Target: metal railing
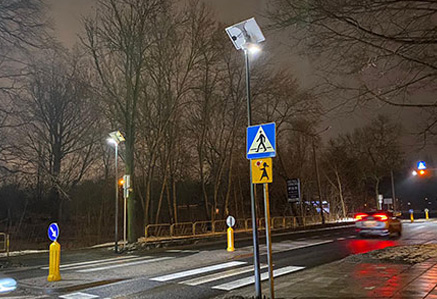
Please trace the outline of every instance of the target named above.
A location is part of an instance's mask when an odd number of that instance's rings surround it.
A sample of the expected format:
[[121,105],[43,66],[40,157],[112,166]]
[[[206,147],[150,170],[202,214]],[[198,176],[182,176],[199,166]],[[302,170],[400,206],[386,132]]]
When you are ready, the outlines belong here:
[[[145,227],[145,234],[144,241],[180,238],[187,238],[197,236],[204,236],[222,234],[226,234],[227,226],[225,220],[216,220],[212,221],[208,221],[186,222],[170,224],[169,223],[159,224],[150,224]],[[270,219],[271,223],[271,229],[274,230],[295,229],[299,227],[303,227],[320,224],[320,215],[312,215],[314,216],[297,217],[293,216],[273,217]],[[236,219],[236,223],[234,227],[234,232],[250,232],[252,228],[251,218],[247,219]],[[258,227],[261,231],[265,229],[265,218],[258,218]]]
[[0,233],[0,252],[6,252],[6,253],[9,258],[9,234],[4,233]]

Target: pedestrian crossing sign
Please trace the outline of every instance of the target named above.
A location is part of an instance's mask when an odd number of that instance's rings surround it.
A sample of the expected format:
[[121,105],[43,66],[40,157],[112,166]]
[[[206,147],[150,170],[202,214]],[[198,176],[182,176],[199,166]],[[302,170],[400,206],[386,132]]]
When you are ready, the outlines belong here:
[[252,183],[255,184],[272,183],[273,181],[272,160],[271,158],[264,158],[260,159],[253,159],[251,160],[252,168]]
[[256,159],[261,158],[276,157],[275,128],[275,123],[269,123],[253,126],[247,127],[247,159]]

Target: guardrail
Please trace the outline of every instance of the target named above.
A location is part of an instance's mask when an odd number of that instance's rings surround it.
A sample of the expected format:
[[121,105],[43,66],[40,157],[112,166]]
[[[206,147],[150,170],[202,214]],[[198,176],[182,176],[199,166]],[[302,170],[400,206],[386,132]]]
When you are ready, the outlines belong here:
[[8,258],[9,256],[9,234],[4,233],[0,233],[0,252],[6,252],[7,256]]
[[[186,238],[197,236],[204,236],[226,234],[227,226],[225,220],[216,220],[212,221],[206,221],[188,222],[169,224],[170,223],[158,224],[150,224],[145,227],[145,237],[142,239],[146,241],[169,239]],[[314,216],[298,217],[293,216],[275,217],[270,218],[272,230],[295,229],[299,227],[304,227],[317,224],[320,224],[320,215],[312,215]],[[234,232],[248,232],[252,230],[252,221],[250,217],[249,219],[236,219],[236,223],[234,227]],[[261,230],[265,230],[265,218],[258,218],[258,228]],[[326,221],[329,222],[336,222],[334,221]]]

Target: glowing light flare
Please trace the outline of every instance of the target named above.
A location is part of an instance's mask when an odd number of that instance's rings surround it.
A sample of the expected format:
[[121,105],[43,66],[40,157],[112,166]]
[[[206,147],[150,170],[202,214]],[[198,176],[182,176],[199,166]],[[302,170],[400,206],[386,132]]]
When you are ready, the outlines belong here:
[[384,214],[374,214],[376,215],[372,215],[380,221],[386,221],[388,220],[388,216]]
[[354,216],[355,221],[359,221],[368,216],[368,214],[364,213],[359,213]]
[[107,143],[108,143],[115,146],[119,144],[112,138],[108,138],[106,139]]
[[259,45],[250,43],[250,44],[247,45],[247,49],[251,55],[256,54],[260,52],[261,50],[260,46]]

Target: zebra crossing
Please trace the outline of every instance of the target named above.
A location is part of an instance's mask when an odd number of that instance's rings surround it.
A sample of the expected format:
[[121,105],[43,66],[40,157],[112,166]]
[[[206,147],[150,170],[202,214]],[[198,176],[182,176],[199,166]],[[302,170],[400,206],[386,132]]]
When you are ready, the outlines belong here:
[[[276,243],[272,243],[272,253],[276,253],[294,250],[307,247],[321,245],[331,243],[335,241],[330,239],[329,240],[325,239],[309,239],[307,240],[294,240],[292,241],[288,240]],[[260,254],[262,255],[267,253],[267,246],[264,244],[260,244],[259,247]],[[247,246],[240,249],[243,251],[252,252],[253,246]]]
[[[176,257],[172,256],[164,256],[160,257],[144,256],[140,256],[133,255],[129,256],[123,256],[105,259],[101,259],[97,260],[80,262],[65,264],[60,265],[60,271],[72,271],[82,273],[86,273],[100,271],[104,271],[122,267],[134,266],[142,264],[146,264],[158,262],[173,259]],[[46,270],[50,268],[46,266],[44,266],[39,269]]]
[[[179,283],[178,284],[193,286],[205,285],[218,290],[229,291],[253,284],[254,282],[254,278],[253,273],[254,269],[253,265],[247,265],[247,262],[239,261],[233,261],[187,270],[168,274],[151,278],[151,281]],[[298,266],[286,266],[274,270],[273,273],[274,278],[288,274],[304,269],[306,267]],[[267,265],[262,264],[260,268],[265,271],[261,275],[261,282],[268,279]],[[181,280],[190,277],[192,278],[185,280]],[[228,279],[234,277],[237,279]],[[204,274],[209,273],[211,274],[204,275]]]
[[[173,259],[182,255],[199,253],[201,251],[195,250],[175,250],[166,250],[167,255],[163,256],[143,256],[135,255],[121,256],[95,260],[70,263],[63,263],[59,266],[61,271],[72,271],[80,273],[89,273],[110,270],[119,268],[160,262]],[[281,241],[283,242],[273,243],[272,252],[276,253],[334,242],[334,240],[308,239],[307,240]],[[219,268],[211,267],[202,268],[193,272],[183,273],[188,276],[205,273],[224,268],[229,268],[237,266],[241,266],[243,262],[234,261],[216,266]],[[189,280],[182,283],[188,285],[197,285],[207,283],[215,280],[215,276],[210,275],[199,280]],[[252,271],[247,266],[239,270],[231,270],[222,274],[226,277],[235,276]],[[151,280],[160,281],[164,281],[183,278],[185,277],[171,275],[167,277],[155,278]],[[252,252],[253,246],[247,246],[242,248],[238,249],[242,254]],[[260,255],[267,254],[267,247],[261,243],[260,248]],[[43,266],[39,268],[43,270],[48,270],[49,266]],[[197,271],[205,271],[199,273]]]

